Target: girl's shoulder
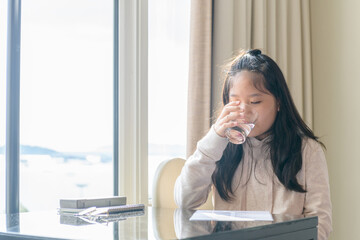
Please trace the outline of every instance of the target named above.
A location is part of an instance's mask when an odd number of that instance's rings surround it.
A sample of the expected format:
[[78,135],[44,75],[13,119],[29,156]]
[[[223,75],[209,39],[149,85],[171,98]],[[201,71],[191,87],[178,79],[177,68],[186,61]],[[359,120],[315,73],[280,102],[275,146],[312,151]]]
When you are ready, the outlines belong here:
[[314,139],[307,137],[303,137],[302,142],[302,155],[304,159],[304,157],[307,159],[312,158],[310,157],[314,155],[317,154],[323,155],[324,153],[323,145],[319,142]]
[[319,148],[323,148],[322,147],[321,143],[317,141],[314,139],[307,137],[302,137],[302,144],[303,148],[306,147],[311,148],[315,148],[315,149]]

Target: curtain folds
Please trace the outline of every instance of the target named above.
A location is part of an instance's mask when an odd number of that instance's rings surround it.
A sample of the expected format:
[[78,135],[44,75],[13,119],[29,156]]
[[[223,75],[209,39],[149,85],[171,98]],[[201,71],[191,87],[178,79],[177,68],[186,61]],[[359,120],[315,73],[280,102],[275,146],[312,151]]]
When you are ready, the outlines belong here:
[[194,151],[198,140],[209,130],[210,124],[211,94],[211,80],[212,58],[212,0],[191,0],[190,41],[189,77],[188,92],[188,103],[187,126],[187,156],[191,155]]
[[[233,6],[234,16],[232,36],[234,40],[233,49],[234,53],[240,49],[258,48],[271,57],[278,63],[284,74],[296,105],[300,114],[308,125],[312,128],[312,90],[311,57],[310,28],[310,15],[309,0],[233,0]],[[214,48],[221,48],[221,45],[217,45],[215,41]],[[213,15],[217,14],[216,7]],[[221,1],[216,1],[217,4],[221,4]],[[213,33],[216,34],[216,28]]]
[[310,28],[310,13],[309,0],[212,0],[192,0],[191,21],[189,94],[188,107],[188,130],[187,155],[192,154],[195,149],[197,141],[207,132],[211,123],[210,119],[217,119],[212,113],[219,108],[221,100],[222,81],[220,72],[220,68],[226,60],[234,56],[241,49],[258,48],[271,57],[278,63],[285,76],[294,101],[300,114],[311,129],[313,119],[312,106],[312,80],[311,57]]

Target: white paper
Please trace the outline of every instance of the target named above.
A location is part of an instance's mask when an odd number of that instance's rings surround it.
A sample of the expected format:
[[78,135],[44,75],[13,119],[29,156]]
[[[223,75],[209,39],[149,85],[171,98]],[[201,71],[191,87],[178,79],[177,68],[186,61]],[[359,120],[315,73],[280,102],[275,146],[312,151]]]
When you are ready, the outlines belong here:
[[219,221],[273,221],[272,215],[267,211],[234,211],[214,210],[198,210],[191,216],[190,221],[208,221],[212,220]]

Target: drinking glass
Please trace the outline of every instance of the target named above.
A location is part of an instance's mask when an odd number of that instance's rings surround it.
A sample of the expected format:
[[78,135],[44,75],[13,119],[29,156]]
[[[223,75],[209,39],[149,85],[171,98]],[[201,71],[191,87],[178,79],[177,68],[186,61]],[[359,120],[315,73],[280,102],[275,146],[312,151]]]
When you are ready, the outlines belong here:
[[241,112],[239,117],[236,121],[238,122],[238,125],[234,127],[228,128],[226,129],[225,134],[229,141],[234,144],[241,144],[245,142],[246,138],[250,133],[251,131],[255,126],[256,121],[258,117],[258,114],[255,109],[252,108],[251,105],[246,104],[242,104],[241,106],[240,104],[240,112]]

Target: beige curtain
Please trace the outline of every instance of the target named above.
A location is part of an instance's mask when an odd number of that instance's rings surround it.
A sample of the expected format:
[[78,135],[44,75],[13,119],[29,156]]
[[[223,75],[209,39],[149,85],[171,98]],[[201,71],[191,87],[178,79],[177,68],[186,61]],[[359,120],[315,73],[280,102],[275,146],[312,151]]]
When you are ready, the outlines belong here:
[[[310,15],[309,0],[213,0],[213,34],[211,39],[211,1],[193,0],[191,18],[190,66],[188,114],[188,141],[187,154],[192,154],[196,146],[196,142],[206,133],[210,126],[210,119],[216,119],[215,113],[221,105],[222,80],[220,74],[220,68],[226,60],[230,58],[241,49],[259,48],[277,62],[282,70],[288,83],[292,96],[300,114],[308,125],[312,128],[312,84],[311,61],[310,26]],[[212,78],[211,84],[204,80]],[[211,92],[211,100],[207,97]],[[210,70],[212,77],[208,76]],[[210,61],[211,66],[207,65]]]
[[[309,0],[232,0],[226,1],[218,0],[214,0],[214,13],[213,66],[214,85],[213,94],[214,103],[220,102],[221,86],[221,82],[219,75],[219,66],[227,59],[231,57],[241,49],[258,48],[271,57],[278,63],[284,74],[291,92],[292,96],[300,114],[308,125],[312,128],[312,83],[310,29],[310,15]],[[213,104],[214,108],[218,106]]]
[[188,99],[187,132],[187,156],[191,155],[194,151],[198,140],[209,130],[210,124],[211,94],[211,69],[212,59],[211,55],[212,41],[212,0],[191,0],[190,41],[189,79],[188,90]]
[[[251,11],[247,11],[244,15],[234,14],[234,50],[242,48],[259,48],[274,59],[280,66],[284,74],[296,105],[300,113],[306,122],[312,127],[312,90],[311,67],[310,21],[310,17],[309,0],[256,0],[254,1],[234,1],[234,11],[239,11],[244,8],[251,9]],[[243,22],[250,22],[251,28],[244,28]],[[241,36],[249,36],[245,38]]]

